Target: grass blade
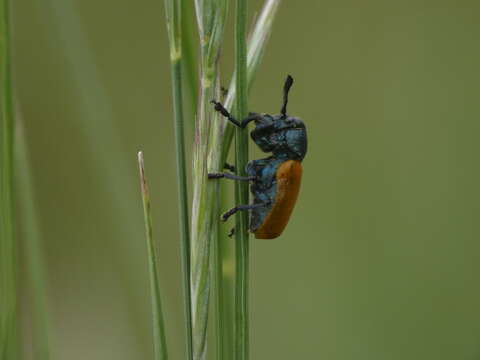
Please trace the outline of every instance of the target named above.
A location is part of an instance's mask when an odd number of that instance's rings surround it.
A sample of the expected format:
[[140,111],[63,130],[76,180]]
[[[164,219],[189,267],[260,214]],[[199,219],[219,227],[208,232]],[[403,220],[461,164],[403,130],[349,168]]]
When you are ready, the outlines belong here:
[[182,9],[182,0],[165,0],[165,11],[167,27],[169,39],[172,85],[172,96],[174,108],[174,119],[177,175],[178,179],[177,186],[179,209],[179,220],[181,243],[181,250],[184,294],[184,311],[186,330],[186,343],[187,359],[191,360],[193,355],[191,300],[190,271],[190,244],[187,185],[186,174],[185,144],[182,90]]
[[200,88],[195,133],[193,160],[193,188],[191,262],[192,314],[194,360],[203,360],[206,356],[207,325],[208,321],[211,281],[210,271],[212,258],[210,256],[212,242],[217,241],[218,205],[218,196],[219,184],[215,181],[208,181],[207,173],[212,170],[212,160],[209,155],[212,149],[219,149],[218,140],[212,130],[219,121],[218,117],[211,104],[211,100],[218,97],[219,91],[219,80],[218,59],[222,42],[226,17],[228,0],[195,0],[197,19],[201,46],[200,59]]
[[[233,312],[234,306],[234,245],[234,241],[225,235],[231,230],[231,224],[221,224],[219,221],[218,226],[215,250],[213,254],[215,260],[214,269],[215,283],[214,292],[215,296],[216,316],[217,327],[216,332],[217,340],[217,359],[232,359],[234,352],[233,340],[234,320]],[[223,210],[231,205],[226,201],[227,185],[225,182],[220,184],[220,206]]]
[[191,108],[192,125],[194,125],[194,117],[197,107],[198,86],[197,79],[197,58],[196,47],[194,46],[195,32],[194,26],[195,22],[195,17],[193,13],[193,8],[190,2],[182,1],[182,13],[181,17],[182,29],[182,53],[183,69],[185,76],[186,91],[189,95],[189,100]]
[[176,157],[177,163],[178,192],[181,245],[182,269],[184,288],[184,309],[186,329],[187,355],[187,359],[192,359],[192,325],[190,303],[191,305],[190,274],[190,242],[187,187],[186,182],[186,166],[184,136],[183,107],[181,99],[182,95],[181,84],[181,63],[178,61],[172,64],[172,88],[175,107],[174,115],[175,121]]
[[143,152],[138,152],[138,161],[144,214],[148,256],[151,289],[152,303],[153,336],[154,346],[155,360],[167,360],[168,358],[162,307],[157,264],[158,259],[152,237],[152,226],[149,189],[145,175]]
[[[248,288],[249,250],[248,212],[244,211],[236,214],[236,231],[235,235],[236,249],[235,253],[236,261],[235,300],[235,360],[248,360],[249,356]],[[236,0],[235,30],[236,88],[236,118],[240,120],[245,118],[248,114],[247,93],[247,62],[246,39],[247,5],[247,0]],[[246,176],[246,167],[248,160],[248,129],[237,127],[235,132],[236,146],[236,151],[235,155],[237,174],[241,176]],[[235,186],[235,194],[236,204],[249,204],[248,182],[236,181]]]
[[0,157],[0,360],[16,359],[16,345],[17,340],[16,331],[17,327],[16,304],[16,252],[14,208],[14,117],[13,112],[10,55],[9,0],[0,0],[0,134],[1,138]]
[[50,331],[45,282],[46,277],[45,272],[44,257],[42,253],[40,232],[31,173],[30,170],[30,164],[25,135],[22,127],[17,127],[17,142],[16,146],[18,181],[18,192],[20,220],[22,224],[21,229],[28,276],[30,283],[30,292],[33,335],[33,350],[34,358],[40,360],[48,360],[51,358],[49,337]]

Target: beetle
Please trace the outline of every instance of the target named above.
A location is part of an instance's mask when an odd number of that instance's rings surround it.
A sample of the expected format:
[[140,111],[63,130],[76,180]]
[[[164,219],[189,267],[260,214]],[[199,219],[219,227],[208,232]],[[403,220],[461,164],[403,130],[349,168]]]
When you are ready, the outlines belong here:
[[[287,115],[288,94],[294,79],[288,75],[284,84],[283,93],[283,104],[279,115],[249,113],[248,117],[239,122],[219,102],[212,100],[215,110],[219,112],[237,127],[244,128],[251,122],[255,121],[255,126],[250,135],[252,139],[263,152],[272,153],[270,157],[250,161],[246,167],[247,176],[238,176],[227,172],[221,173],[208,173],[208,179],[214,179],[225,178],[240,181],[251,181],[250,189],[253,196],[253,204],[244,204],[238,205],[223,214],[221,219],[225,221],[238,211],[251,211],[250,222],[250,230],[257,239],[272,239],[277,237],[282,233],[288,222],[296,202],[300,187],[302,175],[302,167],[301,163],[307,153],[307,138],[306,127],[301,119]],[[236,169],[232,166],[225,163],[225,169],[232,171]]]

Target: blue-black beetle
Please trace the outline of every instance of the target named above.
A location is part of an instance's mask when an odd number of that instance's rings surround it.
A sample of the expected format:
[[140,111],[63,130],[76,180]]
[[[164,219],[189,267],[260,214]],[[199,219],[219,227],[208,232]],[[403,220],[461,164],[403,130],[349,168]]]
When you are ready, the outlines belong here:
[[[247,205],[238,205],[222,215],[222,220],[226,221],[230,216],[241,210],[251,210],[250,231],[254,233],[256,238],[263,239],[272,239],[278,237],[283,231],[288,222],[296,201],[300,187],[302,174],[302,167],[301,162],[307,153],[307,135],[304,123],[297,117],[287,116],[288,93],[293,83],[293,79],[289,74],[285,82],[283,92],[283,104],[280,115],[275,115],[252,113],[245,119],[241,121],[236,120],[219,102],[212,101],[218,111],[236,126],[245,128],[250,121],[255,121],[255,128],[251,133],[251,137],[262,151],[273,153],[268,158],[249,161],[246,170],[248,177],[243,177],[227,173],[214,173],[208,174],[209,179],[226,178],[242,181],[251,181],[251,192],[253,196],[253,204]],[[234,171],[233,167],[227,164],[225,168]]]

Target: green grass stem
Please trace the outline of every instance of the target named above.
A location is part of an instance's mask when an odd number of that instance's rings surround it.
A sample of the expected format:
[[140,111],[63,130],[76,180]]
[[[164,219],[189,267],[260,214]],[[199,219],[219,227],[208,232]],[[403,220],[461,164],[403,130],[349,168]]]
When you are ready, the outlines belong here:
[[191,2],[182,1],[182,13],[181,17],[182,21],[182,55],[184,76],[186,87],[186,92],[189,96],[189,100],[191,108],[190,114],[192,120],[191,124],[194,125],[195,114],[197,107],[198,87],[197,74],[198,76],[196,47],[194,44],[195,34],[195,30],[194,26],[195,22],[195,16]]
[[50,325],[45,282],[46,274],[44,259],[41,242],[41,234],[38,221],[38,213],[36,205],[32,175],[30,169],[29,152],[23,128],[17,126],[16,147],[19,215],[21,225],[20,230],[23,241],[23,251],[25,255],[26,269],[29,282],[29,297],[31,306],[32,332],[33,344],[32,349],[34,358],[38,360],[48,360],[51,358],[50,341]]
[[151,209],[150,202],[150,194],[145,173],[143,153],[139,151],[138,156],[138,161],[144,214],[146,237],[147,243],[148,257],[151,291],[153,328],[154,358],[157,360],[167,360],[168,358],[165,330],[161,300],[161,295],[159,283],[159,274],[157,264],[158,258],[153,240],[152,231]]
[[182,266],[184,294],[184,311],[186,330],[186,344],[187,360],[193,359],[192,323],[191,302],[190,269],[190,241],[186,169],[185,144],[182,87],[182,9],[182,0],[165,0],[165,9],[166,21],[169,38],[171,67],[172,89],[172,95],[174,110],[175,146],[176,152],[177,186],[179,213],[179,218]]
[[215,283],[215,275],[212,283],[212,267],[217,268],[213,272],[219,271],[215,256],[211,257],[211,251],[218,244],[211,244],[218,240],[219,182],[208,180],[207,173],[215,170],[215,163],[210,155],[212,151],[220,153],[218,143],[222,140],[215,136],[214,130],[220,121],[210,101],[219,97],[220,84],[218,62],[223,37],[228,1],[224,0],[195,0],[198,29],[200,40],[200,88],[195,130],[193,161],[193,188],[191,261],[192,311],[194,354],[194,360],[202,360],[206,359],[207,329],[211,287],[217,294],[218,288]]
[[[223,224],[219,222],[217,253],[216,256],[217,265],[216,281],[218,285],[216,297],[217,315],[217,342],[221,342],[217,346],[218,359],[224,359],[228,360],[233,358],[234,350],[233,340],[234,338],[234,316],[233,312],[234,306],[234,250],[235,244],[232,238],[226,237],[232,226],[231,224]],[[220,184],[220,196],[221,200],[220,205],[221,209],[225,209],[231,206],[231,202],[226,200],[227,189],[231,184],[224,182]]]
[[0,155],[0,360],[16,359],[17,335],[16,282],[16,253],[14,203],[14,115],[13,111],[10,54],[9,0],[0,0],[0,136],[1,140]]
[[186,343],[187,359],[192,359],[193,344],[192,337],[191,298],[190,273],[190,241],[187,186],[186,173],[186,163],[184,137],[184,126],[183,115],[182,92],[181,67],[180,60],[172,63],[172,86],[174,105],[176,157],[177,167],[179,212],[181,243],[182,272],[184,288],[184,311],[186,330]]
[[223,298],[224,290],[223,284],[222,254],[223,252],[219,229],[221,223],[217,223],[217,228],[214,234],[215,238],[212,241],[212,277],[215,311],[216,328],[215,331],[215,340],[217,359],[220,360],[224,359],[226,355],[225,353],[223,337],[226,335],[225,312],[224,305],[225,303]]
[[[236,247],[235,312],[235,360],[249,360],[249,323],[248,300],[249,250],[248,212],[238,212],[236,216],[236,231],[235,235]],[[235,32],[236,86],[236,118],[240,120],[245,118],[248,114],[247,93],[247,61],[246,38],[247,8],[247,0],[236,0]],[[237,128],[235,132],[236,146],[235,156],[237,173],[241,176],[246,176],[245,170],[248,159],[248,129]],[[249,204],[248,183],[237,181],[235,185],[236,204]]]

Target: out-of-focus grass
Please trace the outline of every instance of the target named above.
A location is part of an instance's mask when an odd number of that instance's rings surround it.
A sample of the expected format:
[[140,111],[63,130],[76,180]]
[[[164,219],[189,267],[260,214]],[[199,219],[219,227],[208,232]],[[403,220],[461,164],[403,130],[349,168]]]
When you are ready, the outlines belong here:
[[33,186],[30,157],[26,140],[24,129],[20,121],[17,127],[16,143],[17,195],[20,227],[19,234],[23,240],[23,244],[22,248],[25,259],[25,265],[28,276],[28,291],[31,307],[29,313],[31,317],[30,325],[32,326],[32,353],[35,359],[42,360],[48,360],[51,358],[50,339],[50,321],[49,309],[47,305],[46,290],[46,277],[44,259],[44,253],[42,247],[42,239],[38,220],[39,216],[35,193]]
[[13,96],[11,68],[10,14],[9,0],[0,0],[0,139],[1,143],[0,150],[0,359],[14,359],[17,355],[17,342],[16,279],[16,253],[14,203],[14,129]]
[[[111,254],[132,254],[138,247],[135,242],[139,234],[137,230],[142,229],[136,223],[132,223],[132,213],[128,207],[124,206],[125,202],[133,205],[138,198],[134,192],[125,189],[135,189],[135,167],[129,164],[135,164],[135,153],[125,154],[123,150],[123,141],[117,125],[111,97],[101,73],[100,67],[79,10],[79,4],[72,1],[61,1],[55,0],[39,1],[33,0],[31,4],[46,22],[51,35],[50,42],[55,44],[55,50],[64,62],[68,75],[70,90],[74,95],[73,113],[78,117],[74,128],[80,132],[80,136],[86,143],[85,149],[92,174],[107,200],[111,218],[110,224],[115,224],[115,232],[129,238],[131,241],[117,241],[113,238],[103,239],[110,244]],[[130,267],[141,263],[138,258],[126,257],[120,261],[117,256],[109,255],[106,259],[107,266],[114,266],[120,270],[113,281],[125,280],[124,287],[130,287],[132,282]],[[142,338],[141,332],[137,331],[139,320],[139,311],[134,308],[125,314],[130,321],[133,337]],[[138,295],[125,290],[123,302],[134,304]],[[22,101],[21,105],[25,108],[29,105]],[[148,349],[143,347],[142,352],[148,353]],[[69,157],[71,152],[65,152],[65,157]],[[100,228],[96,233],[97,236],[104,228]],[[64,133],[57,136],[63,139]],[[99,204],[91,203],[92,208]]]

